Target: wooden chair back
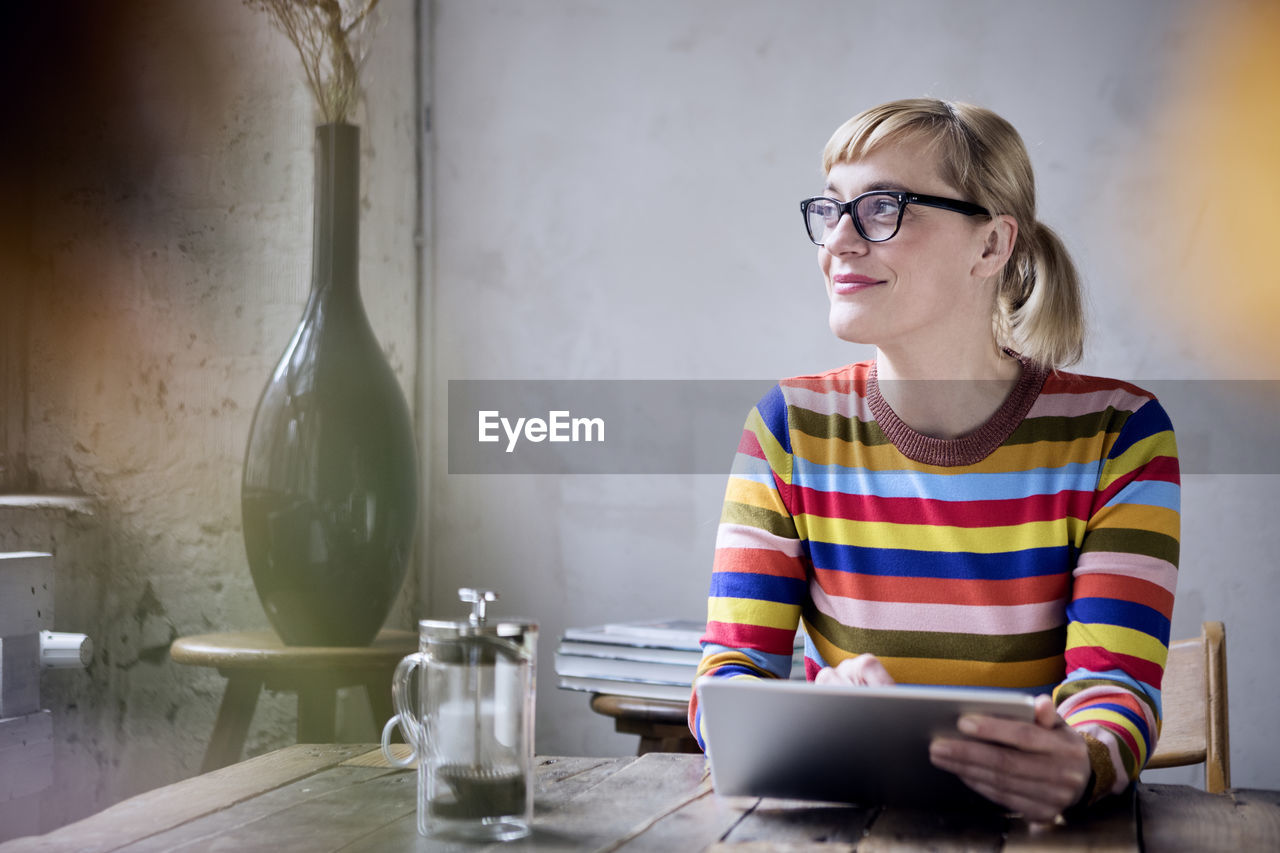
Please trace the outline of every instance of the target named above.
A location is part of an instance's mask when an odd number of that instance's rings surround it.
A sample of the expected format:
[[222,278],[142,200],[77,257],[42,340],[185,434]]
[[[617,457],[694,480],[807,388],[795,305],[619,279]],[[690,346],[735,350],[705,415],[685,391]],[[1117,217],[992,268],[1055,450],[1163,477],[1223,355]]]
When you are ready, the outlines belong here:
[[1163,724],[1155,752],[1147,764],[1147,768],[1161,768],[1205,763],[1205,790],[1212,793],[1221,793],[1230,787],[1228,722],[1228,703],[1225,630],[1223,622],[1205,622],[1199,637],[1171,642],[1162,687]]

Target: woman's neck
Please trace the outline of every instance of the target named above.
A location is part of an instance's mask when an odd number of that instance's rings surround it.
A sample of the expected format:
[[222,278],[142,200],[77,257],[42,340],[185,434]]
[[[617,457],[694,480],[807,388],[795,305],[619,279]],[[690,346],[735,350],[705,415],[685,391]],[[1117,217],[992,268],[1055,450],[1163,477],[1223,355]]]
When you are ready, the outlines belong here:
[[1022,363],[989,340],[981,346],[940,348],[932,353],[917,349],[898,351],[878,349],[876,358],[878,383],[881,395],[898,417],[915,431],[934,438],[949,439],[961,437],[982,426],[999,410],[1021,375]]

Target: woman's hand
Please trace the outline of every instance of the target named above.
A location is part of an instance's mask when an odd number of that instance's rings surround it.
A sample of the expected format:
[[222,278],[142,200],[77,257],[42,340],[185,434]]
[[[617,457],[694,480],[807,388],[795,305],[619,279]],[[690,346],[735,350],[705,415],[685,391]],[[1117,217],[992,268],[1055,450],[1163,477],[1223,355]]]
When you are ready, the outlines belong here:
[[816,684],[850,684],[860,686],[887,686],[896,684],[881,662],[873,654],[863,654],[856,657],[842,661],[835,667],[823,667],[817,674],[814,680]]
[[931,743],[930,758],[935,766],[954,773],[968,786],[988,799],[1021,814],[1030,821],[1049,822],[1083,797],[1091,771],[1086,741],[1058,716],[1048,695],[1036,696],[1034,723],[977,715],[962,717],[958,725],[961,732],[980,741],[940,738]]

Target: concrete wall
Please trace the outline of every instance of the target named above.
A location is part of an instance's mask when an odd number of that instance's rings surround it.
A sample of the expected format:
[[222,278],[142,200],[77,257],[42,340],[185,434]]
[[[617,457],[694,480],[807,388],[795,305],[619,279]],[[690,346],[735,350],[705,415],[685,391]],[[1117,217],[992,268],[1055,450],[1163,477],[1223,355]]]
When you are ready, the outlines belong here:
[[[923,2],[713,0],[617,3],[600,0],[437,0],[431,26],[433,248],[431,331],[420,363],[433,385],[430,568],[422,604],[432,616],[458,614],[452,590],[481,582],[502,591],[502,613],[535,615],[543,625],[537,749],[554,753],[626,753],[636,745],[588,710],[586,696],[555,689],[551,653],[565,626],[658,616],[702,617],[724,476],[458,476],[444,465],[447,380],[479,378],[772,378],[836,366],[870,355],[829,336],[822,284],[795,210],[797,200],[820,186],[819,152],[829,133],[853,112],[887,99],[926,94],[986,104],[1009,118],[1023,133],[1039,177],[1041,218],[1065,235],[1088,286],[1093,331],[1082,370],[1136,379],[1280,378],[1274,267],[1259,265],[1259,277],[1227,275],[1198,211],[1217,210],[1211,181],[1231,175],[1234,200],[1251,187],[1272,203],[1258,221],[1275,225],[1276,172],[1261,156],[1224,163],[1220,155],[1234,125],[1274,141],[1274,44],[1258,44],[1268,14],[1241,2]],[[1190,475],[1185,483],[1183,568],[1173,634],[1191,636],[1204,619],[1225,619],[1229,636],[1234,778],[1237,785],[1280,787],[1280,755],[1270,723],[1280,695],[1276,664],[1279,528],[1268,522],[1280,493],[1275,470],[1268,476]],[[1258,94],[1223,117],[1224,96],[1241,86]],[[1195,782],[1200,771],[1185,769],[1163,778]],[[1216,139],[1192,131],[1205,126],[1223,129]]]
[[[313,108],[293,47],[263,16],[239,3],[154,3],[52,5],[22,12],[6,34],[6,69],[20,103],[4,136],[6,310],[22,307],[27,364],[25,399],[5,398],[6,413],[25,406],[26,489],[90,495],[92,513],[6,508],[0,519],[0,547],[50,549],[58,556],[56,627],[91,634],[98,650],[88,671],[47,674],[44,703],[53,710],[59,795],[46,802],[45,827],[197,772],[224,683],[214,671],[177,667],[167,659],[167,644],[177,635],[268,626],[250,581],[240,529],[239,482],[243,449],[259,393],[302,314],[310,277]],[[410,0],[388,0],[366,77],[370,94],[361,115],[363,158],[361,282],[370,319],[412,403],[417,371],[417,211],[416,8]],[[249,735],[248,751],[255,754],[293,742],[293,698],[265,697]],[[410,580],[392,621],[406,626],[417,583]],[[366,712],[345,734],[367,741],[375,734]],[[352,699],[350,717],[364,710]]]

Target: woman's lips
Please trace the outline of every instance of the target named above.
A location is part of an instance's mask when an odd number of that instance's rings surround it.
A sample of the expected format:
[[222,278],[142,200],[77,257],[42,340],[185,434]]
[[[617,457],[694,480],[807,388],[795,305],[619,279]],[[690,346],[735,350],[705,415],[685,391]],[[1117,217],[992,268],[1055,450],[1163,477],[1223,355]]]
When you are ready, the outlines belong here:
[[832,283],[834,294],[846,294],[853,293],[885,282],[881,280],[862,275],[847,273],[843,273],[832,276]]

